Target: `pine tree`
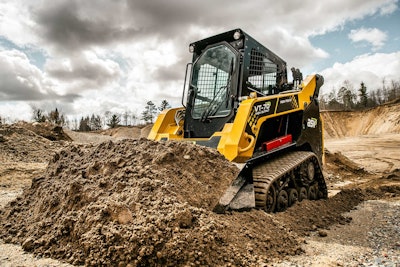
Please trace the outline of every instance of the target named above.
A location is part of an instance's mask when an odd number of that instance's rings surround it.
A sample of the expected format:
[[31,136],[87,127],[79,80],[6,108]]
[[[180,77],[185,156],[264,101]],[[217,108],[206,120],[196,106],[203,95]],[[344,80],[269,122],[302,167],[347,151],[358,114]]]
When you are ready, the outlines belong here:
[[361,107],[367,107],[368,101],[367,88],[364,83],[365,82],[361,82],[359,90],[360,103]]
[[115,128],[119,125],[121,120],[120,121],[120,116],[116,114],[112,114],[109,120],[108,121],[107,126],[109,126],[111,128]]
[[88,132],[86,131],[91,131],[91,129],[89,125],[89,118],[88,116],[86,117],[81,117],[81,119],[79,125],[79,131]]
[[159,111],[163,111],[163,110],[171,108],[171,107],[167,100],[163,99],[165,100],[162,100],[162,101],[159,107],[158,106]]
[[157,109],[155,104],[151,101],[148,101],[144,111],[142,113],[142,119],[147,123],[152,123],[154,118],[155,117],[157,113]]

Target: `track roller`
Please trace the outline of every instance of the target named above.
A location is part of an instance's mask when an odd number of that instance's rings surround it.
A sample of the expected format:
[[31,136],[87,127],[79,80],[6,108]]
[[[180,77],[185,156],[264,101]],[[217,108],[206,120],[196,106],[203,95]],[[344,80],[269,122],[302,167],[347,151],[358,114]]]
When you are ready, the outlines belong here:
[[308,199],[307,189],[304,187],[300,187],[299,192],[299,199],[298,197],[299,202],[300,202],[305,199]]
[[283,211],[287,209],[289,205],[289,201],[288,192],[287,194],[286,190],[280,190],[280,191],[277,198],[277,204],[276,211],[281,212],[279,211]]
[[288,205],[289,207],[293,205],[294,203],[298,201],[299,195],[296,189],[295,188],[291,188],[287,190],[288,194]]

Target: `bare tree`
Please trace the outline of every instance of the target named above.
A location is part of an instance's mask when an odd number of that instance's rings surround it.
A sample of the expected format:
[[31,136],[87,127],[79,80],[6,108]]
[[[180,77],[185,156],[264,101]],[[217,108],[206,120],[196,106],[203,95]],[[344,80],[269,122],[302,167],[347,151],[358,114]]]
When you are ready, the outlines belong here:
[[43,110],[35,107],[33,107],[33,120],[36,122],[44,122],[46,121],[46,117]]
[[130,116],[129,115],[128,111],[125,111],[122,116],[123,118],[124,125],[127,126],[128,124],[128,120]]
[[92,131],[94,131],[102,129],[102,124],[101,117],[98,115],[96,115],[92,114],[90,118],[89,125]]

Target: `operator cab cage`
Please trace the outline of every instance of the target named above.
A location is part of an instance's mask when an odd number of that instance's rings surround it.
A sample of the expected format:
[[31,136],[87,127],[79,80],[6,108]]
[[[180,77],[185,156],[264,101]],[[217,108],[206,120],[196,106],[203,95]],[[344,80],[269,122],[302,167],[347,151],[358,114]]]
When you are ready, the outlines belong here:
[[[202,54],[204,50],[214,46],[227,45],[239,56],[238,64],[233,71],[237,73],[237,88],[236,92],[231,92],[238,98],[242,96],[247,96],[252,92],[257,92],[258,95],[269,95],[278,93],[284,90],[288,90],[287,86],[287,73],[286,62],[274,53],[262,45],[249,35],[240,29],[236,29],[224,33],[201,40],[190,44],[190,48],[193,53],[193,57],[192,62],[195,62]],[[233,84],[236,79],[233,79]]]
[[233,120],[240,102],[252,93],[258,96],[265,96],[278,93],[284,90],[288,90],[287,81],[286,62],[240,29],[237,29],[198,41],[190,44],[189,49],[193,54],[189,84],[186,103],[182,103],[186,108],[185,116],[184,133],[185,138],[208,138],[214,133],[221,130],[225,124]]

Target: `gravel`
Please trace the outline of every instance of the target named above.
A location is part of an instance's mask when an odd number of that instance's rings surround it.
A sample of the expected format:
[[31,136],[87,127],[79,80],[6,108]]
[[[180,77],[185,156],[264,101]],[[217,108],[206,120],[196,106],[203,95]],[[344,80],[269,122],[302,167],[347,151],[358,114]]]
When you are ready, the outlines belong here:
[[270,266],[283,267],[322,266],[339,266],[362,267],[366,266],[389,267],[400,267],[400,199],[390,199],[388,200],[371,200],[363,202],[354,210],[344,215],[352,217],[352,223],[343,225],[336,225],[326,231],[326,237],[320,235],[318,231],[310,237],[306,238],[303,247],[305,253],[299,256],[288,258],[282,261],[275,262]]

